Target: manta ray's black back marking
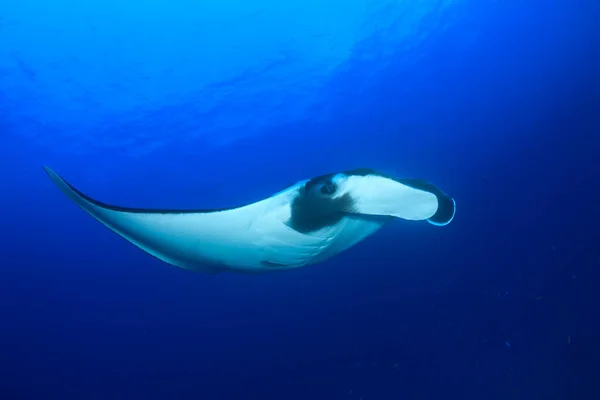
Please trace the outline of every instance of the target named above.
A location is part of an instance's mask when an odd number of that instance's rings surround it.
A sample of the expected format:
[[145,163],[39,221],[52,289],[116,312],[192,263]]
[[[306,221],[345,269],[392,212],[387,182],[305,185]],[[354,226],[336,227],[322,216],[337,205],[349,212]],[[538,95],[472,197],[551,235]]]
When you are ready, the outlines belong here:
[[[338,173],[331,173],[315,177],[309,180],[300,191],[300,195],[295,199],[292,205],[292,216],[288,225],[299,232],[307,233],[336,224],[344,217],[344,212],[340,211],[350,209],[353,202],[351,196],[346,195],[334,200],[311,198],[305,194],[314,185],[329,181]],[[45,167],[46,173],[53,179],[52,173],[57,177],[76,194],[83,199],[97,207],[118,212],[138,214],[179,214],[210,213],[226,211],[241,207],[241,206],[206,209],[158,209],[126,207],[105,203],[91,197],[79,190],[58,174]],[[387,177],[388,176],[372,169],[364,168],[359,168],[341,172],[350,176],[360,176],[375,175]]]
[[[310,233],[326,227],[335,225],[348,214],[342,210],[351,210],[354,202],[350,194],[346,194],[340,197],[332,198],[313,196],[310,193],[316,185],[329,183],[337,173],[331,173],[318,176],[310,179],[300,191],[299,195],[293,202],[291,206],[291,217],[288,225],[292,228],[302,233]],[[358,169],[347,170],[340,173],[349,176],[365,176],[372,175],[386,177],[388,176],[375,170],[367,168],[356,168]]]
[[348,194],[335,198],[331,198],[324,196],[317,196],[312,193],[315,186],[321,184],[325,184],[331,182],[331,178],[336,175],[335,173],[318,176],[309,180],[299,191],[298,195],[293,201],[291,205],[291,217],[288,222],[288,226],[297,231],[305,234],[319,230],[328,226],[336,225],[346,214],[340,210],[350,210],[353,203],[352,197]]
[[[168,209],[158,209],[136,208],[125,207],[104,203],[93,198],[80,191],[59,175],[54,172],[55,175],[76,194],[83,199],[97,207],[104,209],[120,212],[138,214],[175,214],[210,213],[231,210],[239,207],[220,208],[210,209],[182,209],[178,210]],[[47,168],[45,168],[46,173],[53,179],[51,171]]]

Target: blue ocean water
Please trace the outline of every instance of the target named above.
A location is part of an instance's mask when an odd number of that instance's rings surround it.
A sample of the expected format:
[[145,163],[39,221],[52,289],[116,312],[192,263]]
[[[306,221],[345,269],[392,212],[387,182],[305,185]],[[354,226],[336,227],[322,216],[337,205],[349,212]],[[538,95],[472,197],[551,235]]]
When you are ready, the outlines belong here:
[[[349,399],[598,399],[600,360],[599,241],[600,62],[599,3],[591,1],[391,0],[274,1],[268,0],[140,1],[0,0],[0,171],[0,399]],[[84,192],[108,203],[146,208],[206,208],[235,206],[260,200],[301,179],[358,167],[374,168],[397,177],[414,177],[433,181],[457,200],[457,217],[445,228],[398,220],[336,257],[316,265],[265,275],[220,274],[213,276],[181,270],[154,259],[94,221],[59,192],[43,171],[48,164]]]

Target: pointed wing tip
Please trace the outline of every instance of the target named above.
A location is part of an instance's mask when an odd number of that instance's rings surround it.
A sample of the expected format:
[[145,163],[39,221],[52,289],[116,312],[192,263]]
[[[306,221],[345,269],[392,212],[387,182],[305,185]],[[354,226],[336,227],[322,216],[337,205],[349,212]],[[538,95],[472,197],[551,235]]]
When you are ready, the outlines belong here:
[[49,177],[55,184],[60,186],[60,184],[64,182],[64,179],[51,168],[47,166],[43,166],[44,170]]
[[48,166],[43,166],[44,170],[50,177],[55,176],[57,175],[55,171],[51,168]]

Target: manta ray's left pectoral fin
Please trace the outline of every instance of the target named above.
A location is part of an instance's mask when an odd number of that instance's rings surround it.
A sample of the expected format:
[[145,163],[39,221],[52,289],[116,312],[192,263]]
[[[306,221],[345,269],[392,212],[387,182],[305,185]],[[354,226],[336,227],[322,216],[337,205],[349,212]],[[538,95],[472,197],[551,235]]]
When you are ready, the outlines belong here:
[[[196,269],[194,263],[197,253],[193,253],[198,247],[198,242],[214,233],[209,229],[215,218],[208,212],[157,210],[120,207],[100,202],[85,194],[74,187],[48,166],[44,169],[54,184],[70,199],[79,207],[109,229],[151,255],[167,263],[186,269]],[[214,266],[207,265],[206,271],[214,271]]]

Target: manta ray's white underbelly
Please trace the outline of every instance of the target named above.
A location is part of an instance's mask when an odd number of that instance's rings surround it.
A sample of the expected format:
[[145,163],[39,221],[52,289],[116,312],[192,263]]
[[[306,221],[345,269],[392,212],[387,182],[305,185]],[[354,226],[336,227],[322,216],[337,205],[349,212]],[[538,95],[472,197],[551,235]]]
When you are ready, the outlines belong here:
[[278,267],[283,268],[294,268],[320,262],[345,250],[380,229],[385,222],[348,216],[343,218],[335,224],[307,234],[297,232],[286,225],[274,235],[270,234],[257,235],[260,249],[261,259],[254,267],[271,270]]
[[321,261],[346,249],[377,230],[384,223],[352,217],[343,218],[335,224],[307,234],[294,230],[287,223],[292,215],[290,205],[302,182],[264,200],[241,207],[220,211],[203,212],[199,211],[166,212],[115,207],[97,201],[76,190],[51,169],[46,169],[49,176],[58,187],[82,209],[111,230],[153,256],[172,265],[187,269],[208,272],[231,270],[242,272],[260,272],[299,267]]
[[301,233],[288,226],[281,214],[286,212],[284,206],[263,214],[258,218],[249,218],[245,215],[257,215],[243,209],[207,214],[139,214],[119,213],[109,210],[95,210],[91,214],[108,227],[145,251],[161,260],[182,268],[201,271],[235,270],[241,272],[262,272],[299,267],[322,261],[350,247],[379,229],[384,222],[363,219],[356,217],[345,217],[335,224],[308,234]]
[[[322,261],[350,247],[379,229],[384,222],[364,219],[357,217],[345,217],[335,224],[308,234],[301,233],[287,226],[287,206],[282,206],[260,214],[259,218],[248,218],[247,215],[258,215],[243,209],[226,211],[222,214],[167,215],[163,218],[153,216],[142,222],[138,217],[134,223],[140,235],[120,229],[120,234],[144,250],[166,262],[183,268],[200,271],[235,270],[241,272],[263,272],[300,267]],[[120,227],[133,224],[120,221]]]

